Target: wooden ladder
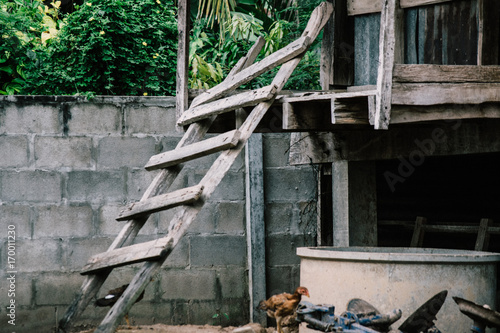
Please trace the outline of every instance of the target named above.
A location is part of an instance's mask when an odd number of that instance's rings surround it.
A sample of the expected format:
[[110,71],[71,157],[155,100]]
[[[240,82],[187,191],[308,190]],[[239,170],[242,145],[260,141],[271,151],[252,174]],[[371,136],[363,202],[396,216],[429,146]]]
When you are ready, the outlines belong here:
[[[79,293],[59,323],[58,332],[68,332],[76,319],[80,316],[101,287],[114,268],[140,262],[145,262],[130,283],[127,289],[109,311],[95,332],[114,332],[123,316],[127,313],[182,237],[203,206],[234,162],[249,138],[295,69],[305,51],[315,39],[332,14],[333,8],[330,3],[323,2],[314,10],[302,36],[293,43],[258,62],[254,63],[264,43],[262,38],[258,40],[245,57],[241,59],[222,83],[195,98],[188,110],[184,112],[178,121],[179,125],[190,125],[175,149],[152,157],[146,165],[147,170],[161,169],[139,202],[133,203],[120,212],[117,220],[126,222],[123,228],[106,252],[93,256],[80,272],[86,276]],[[181,163],[216,152],[221,153],[198,185],[171,192],[167,191],[183,167]],[[152,213],[172,208],[178,207],[169,227],[167,236],[151,241],[139,244],[131,245],[139,231]],[[243,107],[244,106],[255,106],[238,129],[208,139],[202,140],[218,114]],[[269,87],[242,93],[223,98],[230,92],[247,82],[278,65],[282,65]]]

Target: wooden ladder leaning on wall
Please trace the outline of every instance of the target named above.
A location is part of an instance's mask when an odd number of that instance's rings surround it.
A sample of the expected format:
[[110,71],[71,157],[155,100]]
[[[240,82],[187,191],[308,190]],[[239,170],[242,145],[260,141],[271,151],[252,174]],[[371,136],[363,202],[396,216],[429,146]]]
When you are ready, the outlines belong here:
[[[141,200],[125,208],[118,216],[118,221],[127,221],[119,234],[106,252],[93,256],[81,272],[86,278],[78,294],[59,323],[58,332],[68,332],[74,323],[95,296],[111,272],[114,268],[140,262],[144,262],[124,293],[109,311],[95,332],[106,333],[114,332],[123,316],[127,313],[182,237],[203,206],[234,162],[258,124],[272,104],[300,61],[304,53],[330,18],[334,7],[329,3],[323,2],[313,12],[304,32],[300,38],[286,47],[253,64],[264,43],[263,39],[259,39],[245,57],[241,59],[222,83],[195,98],[190,107],[178,120],[179,125],[190,125],[175,149],[152,157],[145,167],[148,170],[161,170],[145,192]],[[183,162],[217,152],[221,153],[198,185],[167,193],[169,188],[181,170]],[[151,214],[174,207],[178,208],[170,224],[167,236],[148,242],[132,245],[134,239]],[[218,114],[244,107],[255,106],[241,126],[237,129],[202,141],[209,128]],[[282,65],[270,86],[249,92],[245,92],[224,98],[227,94],[256,77],[278,65]]]

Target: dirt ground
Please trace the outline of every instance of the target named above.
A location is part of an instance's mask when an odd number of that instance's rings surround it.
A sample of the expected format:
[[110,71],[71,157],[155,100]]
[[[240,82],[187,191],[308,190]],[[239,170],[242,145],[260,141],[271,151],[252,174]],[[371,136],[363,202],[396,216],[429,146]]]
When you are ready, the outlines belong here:
[[[205,325],[203,326],[189,325],[175,326],[160,324],[153,325],[145,325],[128,327],[120,325],[116,333],[186,333],[232,333],[238,327],[225,327]],[[252,327],[256,333],[274,333],[276,329],[270,328],[265,329],[258,325],[252,324]],[[95,330],[85,330],[78,333],[91,333]]]

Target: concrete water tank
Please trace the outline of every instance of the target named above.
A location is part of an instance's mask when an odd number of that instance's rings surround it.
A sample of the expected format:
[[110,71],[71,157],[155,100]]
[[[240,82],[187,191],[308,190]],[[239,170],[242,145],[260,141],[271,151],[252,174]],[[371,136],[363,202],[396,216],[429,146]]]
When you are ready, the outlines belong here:
[[[311,296],[307,301],[317,304],[333,304],[337,315],[345,311],[347,302],[353,298],[363,298],[384,313],[400,308],[403,312],[402,318],[394,324],[393,328],[399,327],[409,315],[430,298],[442,290],[448,290],[448,296],[435,321],[437,327],[444,333],[469,333],[472,321],[460,312],[451,296],[457,296],[481,304],[488,304],[492,309],[496,309],[497,271],[497,264],[500,260],[500,254],[485,252],[443,249],[417,248],[394,248],[360,247],[337,248],[331,247],[319,247],[315,248],[297,248],[297,254],[301,257],[300,284],[308,288]],[[318,332],[301,327],[300,332]]]

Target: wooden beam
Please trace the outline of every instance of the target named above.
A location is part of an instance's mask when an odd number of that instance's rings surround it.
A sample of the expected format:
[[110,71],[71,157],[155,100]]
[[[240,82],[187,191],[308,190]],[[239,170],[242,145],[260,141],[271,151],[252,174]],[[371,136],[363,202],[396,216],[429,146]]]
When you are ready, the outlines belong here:
[[[381,12],[382,7],[382,3],[380,1],[366,0],[347,0],[348,10],[348,15],[358,15],[374,13]],[[438,4],[452,1],[454,0],[401,0],[401,8],[409,8],[428,5]]]
[[377,89],[375,115],[375,121],[374,125],[375,129],[388,129],[390,120],[392,95],[392,80],[394,63],[397,59],[396,52],[397,45],[401,45],[398,38],[402,35],[402,31],[398,31],[400,26],[398,22],[401,18],[399,6],[399,0],[383,0],[383,8],[381,16],[380,33],[379,61],[377,79]]
[[427,105],[450,104],[478,104],[490,102],[500,102],[500,83],[464,83],[460,84],[448,83],[416,83],[414,84],[404,83],[393,84],[392,95],[392,104],[405,105]]
[[228,78],[223,82],[195,98],[191,104],[191,108],[214,100],[234,90],[240,86],[250,81],[260,75],[294,58],[305,51],[312,41],[308,36],[303,36],[285,47],[277,51],[260,61],[252,65],[238,73]]
[[188,110],[178,119],[177,124],[183,126],[205,118],[227,112],[244,107],[253,106],[263,101],[271,99],[276,93],[276,87],[271,85],[256,90],[248,91],[237,94],[205,104],[203,104]]
[[232,148],[236,146],[238,142],[240,133],[237,129],[229,132],[189,145],[156,155],[152,156],[144,168],[149,171],[168,167],[182,163],[204,156],[224,150]]
[[484,66],[462,65],[443,65],[413,64],[409,65],[405,64],[394,64],[393,82],[402,83],[465,83],[469,82],[480,83],[500,83],[500,66]]
[[114,268],[140,262],[160,259],[166,252],[171,250],[169,244],[165,242],[164,238],[151,241],[120,248],[110,251],[94,255],[83,268],[81,272],[82,275],[95,274],[104,269]]
[[490,237],[489,229],[493,223],[492,219],[483,218],[480,222],[477,238],[476,237],[475,250],[478,251],[487,251],[488,249]]
[[264,212],[265,208],[264,195],[264,188],[263,147],[262,134],[254,134],[249,139],[245,147],[246,189],[246,219],[247,241],[247,249],[250,303],[249,305],[250,317],[252,321],[264,325],[267,323],[267,313],[260,311],[255,311],[258,307],[259,302],[266,298],[266,268],[265,223]]
[[189,13],[190,15],[189,6],[190,0],[180,0],[178,3],[178,47],[177,60],[176,83],[176,118],[177,120],[188,107],[188,81],[189,71],[188,67],[189,49]]
[[478,12],[478,52],[477,65],[499,65],[499,48],[494,46],[498,46],[500,41],[500,33],[499,29],[494,29],[490,28],[497,25],[500,19],[500,13],[498,10],[498,0],[477,0]]
[[146,200],[133,203],[119,213],[119,215],[116,219],[118,222],[140,217],[144,215],[165,210],[182,205],[193,203],[199,199],[203,191],[203,185],[197,185],[187,188],[185,188],[172,192],[153,197]]

